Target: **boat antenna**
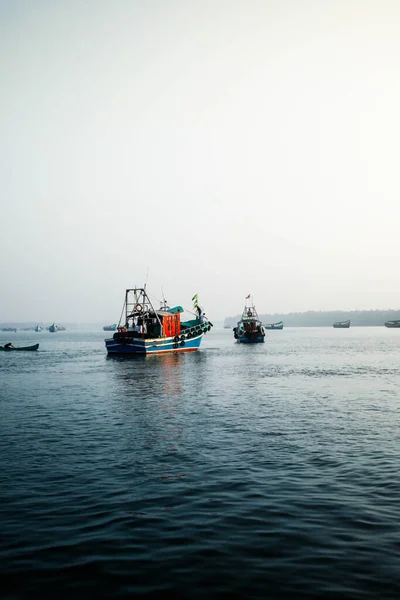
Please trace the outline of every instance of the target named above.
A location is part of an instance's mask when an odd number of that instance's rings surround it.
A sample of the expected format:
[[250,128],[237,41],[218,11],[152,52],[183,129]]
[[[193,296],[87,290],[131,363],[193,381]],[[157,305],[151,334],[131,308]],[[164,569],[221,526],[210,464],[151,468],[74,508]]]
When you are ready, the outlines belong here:
[[149,267],[148,265],[147,271],[145,285],[144,284],[144,289],[146,289],[148,279],[149,271]]

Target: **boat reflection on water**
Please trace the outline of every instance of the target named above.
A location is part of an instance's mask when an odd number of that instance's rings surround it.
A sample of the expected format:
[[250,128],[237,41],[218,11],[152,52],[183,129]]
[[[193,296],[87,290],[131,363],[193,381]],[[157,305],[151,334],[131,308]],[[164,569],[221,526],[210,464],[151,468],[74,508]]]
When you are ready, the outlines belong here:
[[177,455],[185,437],[185,428],[182,423],[186,412],[184,376],[186,357],[193,355],[166,353],[166,354],[137,357],[115,357],[107,362],[107,369],[112,378],[112,390],[113,404],[121,416],[124,423],[124,431],[134,433],[122,436],[121,443],[137,454],[137,447],[151,448],[151,463],[142,464],[141,459],[137,459],[143,472],[157,474],[161,479],[171,475],[169,468],[165,463],[165,456]]
[[123,392],[126,396],[162,401],[163,397],[176,397],[183,393],[183,364],[186,355],[174,353],[167,353],[165,354],[158,354],[137,356],[127,355],[124,356],[108,354],[106,358],[118,367],[113,371],[117,379],[117,388],[124,387]]
[[160,355],[148,355],[146,361],[147,368],[151,371],[154,369],[157,374],[157,381],[159,388],[160,396],[175,397],[183,393],[183,364],[186,357],[181,354],[173,353],[168,353]]
[[175,396],[182,393],[182,376],[183,366],[182,355],[176,354],[167,354],[161,357],[161,362],[163,375],[163,391],[166,396]]

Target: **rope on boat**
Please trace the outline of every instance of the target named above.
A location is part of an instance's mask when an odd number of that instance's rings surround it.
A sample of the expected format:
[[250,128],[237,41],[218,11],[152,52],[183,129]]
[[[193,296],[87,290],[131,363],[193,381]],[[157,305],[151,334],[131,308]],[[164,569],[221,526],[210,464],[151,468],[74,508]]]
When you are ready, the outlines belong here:
[[120,317],[118,324],[118,327],[120,327],[122,318],[123,316],[125,305],[125,299],[124,301]]

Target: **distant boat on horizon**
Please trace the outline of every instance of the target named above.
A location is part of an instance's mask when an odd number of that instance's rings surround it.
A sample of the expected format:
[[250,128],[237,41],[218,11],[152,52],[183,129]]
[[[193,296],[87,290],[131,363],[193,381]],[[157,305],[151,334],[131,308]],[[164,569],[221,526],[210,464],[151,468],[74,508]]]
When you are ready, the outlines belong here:
[[54,322],[50,327],[49,325],[48,331],[52,333],[57,332],[58,328],[56,324]]
[[337,322],[333,323],[333,327],[336,328],[349,328],[350,326],[350,320],[346,320],[348,321]]
[[34,329],[35,332],[38,332],[42,331],[42,327],[39,325],[37,325]]
[[392,328],[400,328],[400,320],[391,320],[393,321],[389,321],[385,322],[385,327]]
[[106,331],[115,331],[117,329],[117,325],[115,322],[115,324],[104,326],[103,325],[103,330]]
[[282,330],[284,325],[283,321],[278,322],[269,324],[264,324],[264,328],[267,330]]

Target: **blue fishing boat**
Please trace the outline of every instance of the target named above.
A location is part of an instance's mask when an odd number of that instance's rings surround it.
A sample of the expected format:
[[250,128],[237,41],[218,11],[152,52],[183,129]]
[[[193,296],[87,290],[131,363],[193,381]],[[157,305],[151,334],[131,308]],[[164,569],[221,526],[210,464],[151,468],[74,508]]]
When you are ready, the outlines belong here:
[[142,355],[172,352],[187,352],[196,351],[200,346],[202,338],[212,327],[212,323],[208,321],[197,302],[197,295],[193,298],[198,316],[190,321],[181,321],[182,307],[178,306],[170,308],[165,301],[159,309],[155,309],[145,288],[126,289],[124,308],[124,316],[112,338],[106,339],[105,344],[108,354],[119,355]]
[[[245,305],[241,318],[237,325],[233,330],[235,339],[240,343],[264,343],[265,333],[262,323],[259,318],[258,314],[249,294],[246,298]],[[246,303],[248,299],[250,303]]]

